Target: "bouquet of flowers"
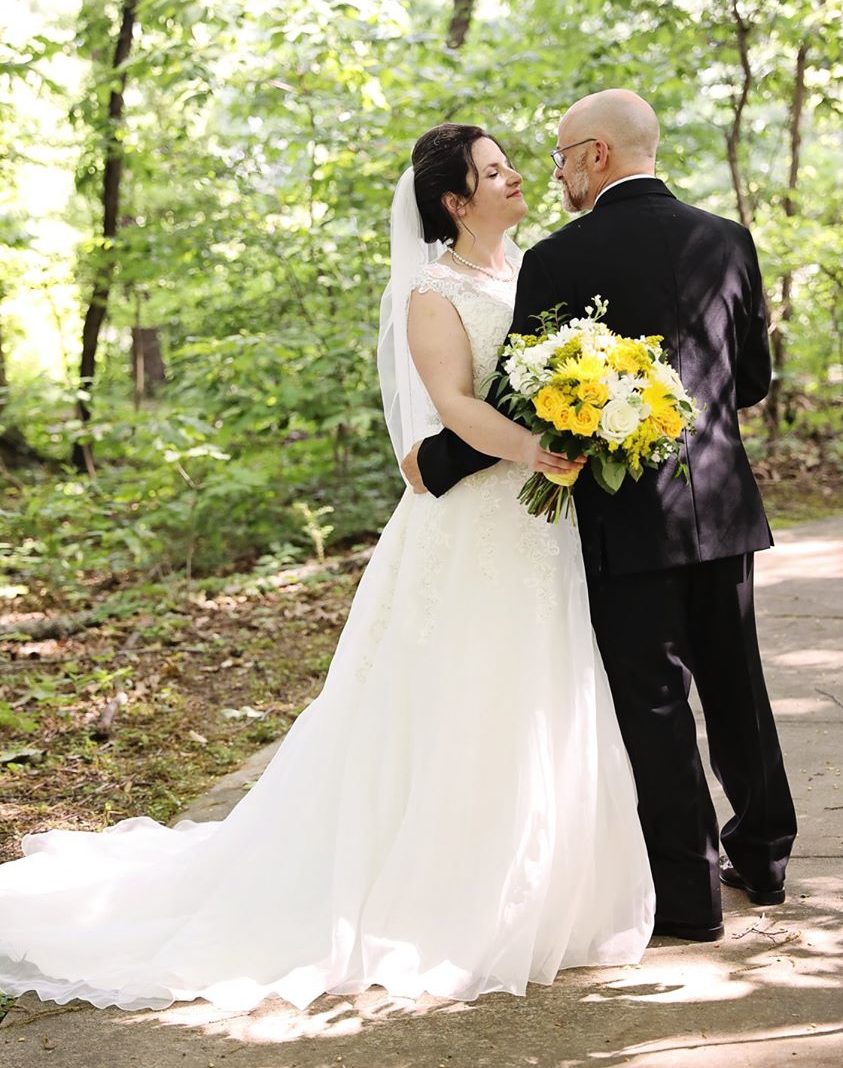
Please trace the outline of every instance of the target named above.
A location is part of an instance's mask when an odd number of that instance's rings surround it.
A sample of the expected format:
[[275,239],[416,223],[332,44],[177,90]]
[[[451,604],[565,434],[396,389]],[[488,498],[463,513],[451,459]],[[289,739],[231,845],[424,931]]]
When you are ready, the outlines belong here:
[[[598,485],[610,495],[618,491],[628,473],[637,482],[645,466],[655,468],[679,452],[682,433],[693,428],[699,411],[673,367],[665,359],[658,334],[634,339],[617,335],[602,322],[609,303],[596,295],[583,316],[559,326],[555,310],[541,314],[542,332],[537,335],[510,335],[503,349],[504,373],[512,392],[503,397],[514,417],[540,436],[543,447],[572,459],[585,454]],[[549,522],[556,522],[563,510],[567,515],[577,470],[569,476],[534,473],[518,494],[531,515],[545,515]],[[688,476],[682,464],[679,471]]]

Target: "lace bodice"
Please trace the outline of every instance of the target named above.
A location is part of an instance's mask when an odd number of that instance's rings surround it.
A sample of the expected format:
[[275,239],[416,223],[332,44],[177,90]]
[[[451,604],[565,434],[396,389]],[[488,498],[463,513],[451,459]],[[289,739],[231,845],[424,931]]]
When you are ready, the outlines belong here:
[[451,302],[459,314],[470,342],[473,360],[473,382],[476,397],[485,397],[490,385],[489,377],[497,365],[499,350],[511,323],[515,297],[517,276],[510,281],[499,281],[483,276],[473,276],[454,269],[442,262],[434,262],[423,268],[412,284],[412,289],[420,292],[435,291]]

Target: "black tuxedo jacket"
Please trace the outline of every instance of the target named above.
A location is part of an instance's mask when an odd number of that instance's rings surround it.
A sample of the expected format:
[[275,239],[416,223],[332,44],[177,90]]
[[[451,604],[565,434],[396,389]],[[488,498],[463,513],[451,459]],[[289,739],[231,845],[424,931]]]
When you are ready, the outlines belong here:
[[[563,302],[563,316],[581,316],[596,293],[609,301],[606,323],[622,336],[664,335],[663,347],[702,411],[695,433],[686,435],[681,457],[690,472],[687,482],[672,460],[657,471],[646,469],[638,484],[628,478],[614,497],[602,491],[585,468],[574,491],[586,567],[590,575],[633,573],[722,558],[769,547],[772,541],[759,493],[740,438],[737,409],[759,402],[769,390],[771,368],[761,276],[752,237],[743,226],[679,202],[659,179],[644,178],[625,181],[602,194],[592,212],[575,219],[525,253],[518,283],[512,332],[537,332],[536,314]],[[496,462],[446,429],[422,442],[417,458],[425,486],[438,497],[463,478]],[[498,404],[499,387],[487,399]]]

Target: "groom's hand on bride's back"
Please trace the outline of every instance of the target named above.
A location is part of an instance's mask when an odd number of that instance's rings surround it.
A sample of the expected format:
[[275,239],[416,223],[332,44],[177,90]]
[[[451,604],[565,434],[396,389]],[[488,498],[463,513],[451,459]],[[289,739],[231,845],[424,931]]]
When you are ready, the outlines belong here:
[[418,463],[418,454],[421,441],[417,441],[413,446],[410,451],[403,459],[400,464],[401,469],[403,473],[414,493],[421,494],[428,492],[426,487],[423,482],[420,469]]

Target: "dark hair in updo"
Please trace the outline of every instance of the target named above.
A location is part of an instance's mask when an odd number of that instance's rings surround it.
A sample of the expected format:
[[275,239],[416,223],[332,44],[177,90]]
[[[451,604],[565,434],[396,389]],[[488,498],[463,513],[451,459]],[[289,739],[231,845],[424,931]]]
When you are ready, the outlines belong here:
[[[456,223],[442,202],[443,196],[450,192],[470,200],[479,181],[479,174],[472,155],[473,144],[479,139],[488,138],[501,147],[498,141],[479,126],[450,123],[443,123],[426,132],[417,140],[412,153],[415,195],[422,221],[424,240],[429,243],[439,240],[449,245],[456,241],[459,231]],[[468,175],[473,174],[473,185],[469,186]]]

